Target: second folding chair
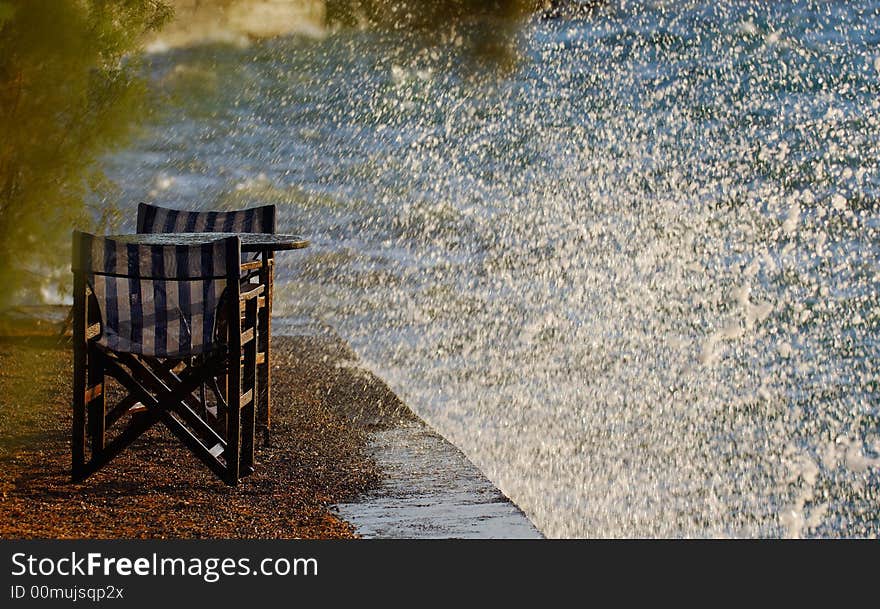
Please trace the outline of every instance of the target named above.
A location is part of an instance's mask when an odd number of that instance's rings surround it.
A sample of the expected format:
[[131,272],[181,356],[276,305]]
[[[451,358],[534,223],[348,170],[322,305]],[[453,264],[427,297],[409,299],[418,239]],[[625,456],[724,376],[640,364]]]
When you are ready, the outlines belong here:
[[[276,233],[276,205],[268,205],[230,211],[204,211],[171,209],[141,202],[138,206],[137,233],[191,233],[212,232],[221,233]],[[246,284],[259,283],[265,287],[263,296],[259,300],[258,316],[259,322],[259,340],[257,360],[257,425],[263,429],[264,440],[268,441],[271,424],[271,339],[270,324],[274,283],[274,256],[270,250],[247,258],[243,257],[241,266],[243,289],[250,289]]]

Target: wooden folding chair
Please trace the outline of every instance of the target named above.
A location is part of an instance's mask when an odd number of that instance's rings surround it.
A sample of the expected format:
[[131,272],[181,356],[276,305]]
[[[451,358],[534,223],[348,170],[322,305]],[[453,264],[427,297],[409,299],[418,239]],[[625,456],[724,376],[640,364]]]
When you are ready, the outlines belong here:
[[[197,232],[242,233],[276,233],[276,205],[269,205],[230,211],[199,211],[171,209],[141,202],[138,206],[137,233],[190,233]],[[259,341],[257,359],[257,422],[262,429],[266,442],[271,424],[271,367],[270,363],[271,337],[270,323],[274,290],[274,254],[270,251],[255,255],[252,259],[242,258],[241,277],[243,284],[255,282],[265,286],[264,296],[258,301]]]
[[[257,340],[257,301],[264,288],[262,284],[242,293],[240,278],[240,239],[235,236],[193,245],[148,245],[125,243],[76,231],[73,236],[74,304],[73,308],[74,388],[72,448],[72,478],[80,481],[102,467],[153,425],[161,421],[194,455],[229,485],[236,485],[240,477],[254,470],[254,410]],[[223,376],[228,379],[227,396],[209,407],[204,389],[205,381]],[[117,380],[127,394],[113,405],[109,403],[104,383],[108,376]]]

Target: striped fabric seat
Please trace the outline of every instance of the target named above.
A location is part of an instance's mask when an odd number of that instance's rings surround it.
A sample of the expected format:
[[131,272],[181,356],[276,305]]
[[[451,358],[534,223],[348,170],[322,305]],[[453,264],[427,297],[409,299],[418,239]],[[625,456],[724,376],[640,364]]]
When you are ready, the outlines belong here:
[[139,202],[137,220],[137,233],[183,233],[206,232],[245,233],[275,233],[275,205],[270,205],[233,211],[195,211],[171,209]]
[[100,309],[102,332],[99,343],[109,350],[153,357],[183,357],[207,352],[215,347],[215,331],[222,294],[226,286],[228,241],[238,237],[232,237],[194,246],[148,246],[123,243],[85,233],[77,233],[74,237],[75,246],[80,248],[75,260],[82,260],[83,270]]

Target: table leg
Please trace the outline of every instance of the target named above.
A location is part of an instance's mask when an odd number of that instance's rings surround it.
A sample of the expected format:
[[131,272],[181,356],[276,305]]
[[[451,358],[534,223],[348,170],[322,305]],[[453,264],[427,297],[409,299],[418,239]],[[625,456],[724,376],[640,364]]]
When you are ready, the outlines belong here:
[[259,308],[258,334],[260,355],[257,366],[257,383],[259,396],[257,417],[265,444],[269,443],[271,423],[271,362],[270,358],[271,346],[271,325],[270,325],[274,286],[274,257],[272,251],[264,251],[262,257],[262,265],[260,269],[260,283],[265,286],[263,306]]

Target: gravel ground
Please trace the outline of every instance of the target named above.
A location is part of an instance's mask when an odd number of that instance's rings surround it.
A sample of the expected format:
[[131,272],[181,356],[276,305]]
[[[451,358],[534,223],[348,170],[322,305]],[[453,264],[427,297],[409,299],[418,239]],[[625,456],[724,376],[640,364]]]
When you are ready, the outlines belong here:
[[233,489],[224,485],[160,425],[154,427],[104,468],[80,484],[69,481],[72,351],[43,339],[9,339],[0,341],[0,538],[355,538],[352,526],[333,513],[331,505],[351,500],[379,485],[382,473],[366,451],[367,431],[390,427],[414,416],[377,377],[357,367],[354,355],[339,338],[329,334],[322,336],[273,337],[273,426],[271,446],[258,445],[256,471]]

